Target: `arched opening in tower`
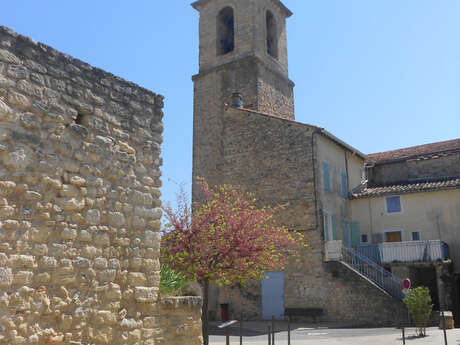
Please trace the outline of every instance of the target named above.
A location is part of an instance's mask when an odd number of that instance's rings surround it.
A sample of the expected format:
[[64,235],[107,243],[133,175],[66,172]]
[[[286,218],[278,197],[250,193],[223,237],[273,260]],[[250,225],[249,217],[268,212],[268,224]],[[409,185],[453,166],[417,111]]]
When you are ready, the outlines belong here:
[[266,20],[267,48],[267,53],[271,56],[277,59],[278,59],[278,42],[277,27],[275,18],[273,14],[269,11],[267,11],[266,16]]
[[232,7],[226,7],[220,11],[217,20],[217,55],[224,55],[233,51],[235,47],[234,20],[234,13]]

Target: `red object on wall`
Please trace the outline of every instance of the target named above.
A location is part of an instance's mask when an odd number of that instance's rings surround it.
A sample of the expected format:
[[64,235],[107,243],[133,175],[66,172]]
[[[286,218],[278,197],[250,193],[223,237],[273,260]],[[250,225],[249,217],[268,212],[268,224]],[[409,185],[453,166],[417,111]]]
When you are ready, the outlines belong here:
[[410,279],[407,278],[403,280],[403,289],[409,290],[411,287],[411,283]]
[[229,311],[229,305],[227,304],[222,304],[220,305],[221,309],[221,321],[223,322],[227,322],[229,319],[229,315],[228,317]]

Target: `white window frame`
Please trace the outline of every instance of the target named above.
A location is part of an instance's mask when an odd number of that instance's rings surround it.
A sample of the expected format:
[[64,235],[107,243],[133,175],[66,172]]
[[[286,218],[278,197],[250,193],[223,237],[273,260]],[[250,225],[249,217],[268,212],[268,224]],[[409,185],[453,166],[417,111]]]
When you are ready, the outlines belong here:
[[361,168],[360,169],[360,174],[361,182],[364,182],[366,180],[365,167]]
[[[422,232],[419,230],[415,230],[417,231],[411,231],[411,241],[421,241],[422,239]],[[418,233],[419,234],[419,238],[418,240],[414,240],[413,237],[413,235],[414,233]]]
[[402,229],[392,229],[390,230],[386,230],[382,233],[384,234],[383,243],[390,243],[392,242],[387,242],[387,233],[400,232],[401,234],[401,242],[403,242],[405,241],[404,234],[404,230]]
[[[330,241],[332,241],[334,237],[332,225],[332,213],[329,212],[325,210],[323,210],[323,224],[324,238],[325,242]],[[327,220],[328,227],[326,230],[326,218]]]
[[[401,196],[399,195],[391,195],[393,196],[389,196],[385,197],[384,201],[385,203],[385,210],[387,215],[398,215],[403,214],[403,204],[402,200],[403,200]],[[390,198],[396,198],[394,197],[399,197],[400,202],[400,206],[401,210],[398,212],[388,212],[388,206],[387,199]]]

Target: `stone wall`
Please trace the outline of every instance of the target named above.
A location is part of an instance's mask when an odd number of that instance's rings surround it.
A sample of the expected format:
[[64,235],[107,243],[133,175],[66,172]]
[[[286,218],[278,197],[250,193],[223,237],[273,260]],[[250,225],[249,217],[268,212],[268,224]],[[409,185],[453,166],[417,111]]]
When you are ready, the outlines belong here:
[[222,138],[222,149],[223,159],[220,166],[224,180],[219,183],[225,183],[243,186],[256,195],[261,205],[286,206],[285,210],[280,214],[279,221],[289,228],[301,231],[317,229],[316,208],[314,189],[314,183],[312,137],[315,127],[251,111],[233,108],[228,108],[222,115],[224,126]]
[[323,281],[323,288],[317,287],[326,295],[324,301],[329,301],[326,307],[327,317],[329,321],[348,324],[353,327],[373,327],[378,326],[397,327],[402,322],[407,320],[407,310],[403,303],[384,293],[374,285],[370,283],[366,280],[340,263],[328,263],[323,266],[325,277]]
[[1,27],[0,32],[0,344],[154,344],[154,334],[158,333],[157,300],[159,274],[161,158],[163,97],[121,79]]
[[154,336],[156,345],[201,345],[203,341],[202,334],[201,313],[202,301],[201,297],[169,297],[167,298],[161,298],[159,304],[158,315],[160,331]]
[[460,176],[460,152],[452,152],[447,154],[439,154],[438,156],[427,159],[414,159],[387,163],[379,164],[368,170],[368,172],[370,179],[370,185],[386,185],[410,181],[447,178],[451,177]]
[[257,70],[258,73],[257,77],[258,89],[258,107],[253,109],[255,109],[262,113],[268,114],[275,116],[292,120],[295,120],[294,101],[294,91],[293,93],[294,83],[280,74],[272,70],[267,66],[260,64]]

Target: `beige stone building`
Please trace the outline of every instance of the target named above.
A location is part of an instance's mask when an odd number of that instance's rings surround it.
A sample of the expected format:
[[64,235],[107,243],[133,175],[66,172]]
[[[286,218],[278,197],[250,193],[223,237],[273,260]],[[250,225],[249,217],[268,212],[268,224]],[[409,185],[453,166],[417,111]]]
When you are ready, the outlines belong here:
[[458,275],[460,271],[460,265],[456,264],[460,258],[460,139],[450,141],[419,146],[371,155],[367,155],[367,168],[368,180],[353,191],[351,195],[351,203],[353,219],[360,224],[361,234],[361,243],[358,250],[403,278],[409,278],[417,285],[428,286],[432,293],[432,298],[436,308],[445,307],[458,313]]
[[[390,272],[405,273],[403,269],[372,260],[372,255],[366,256],[361,242],[383,242],[383,238],[375,235],[394,229],[379,226],[377,217],[367,218],[370,198],[363,198],[366,191],[386,183],[387,169],[372,155],[367,156],[323,129],[295,121],[293,91],[294,83],[288,79],[286,21],[292,14],[279,0],[201,0],[193,3],[193,7],[200,13],[200,70],[194,77],[194,143],[193,175],[207,178],[211,184],[227,183],[244,186],[255,194],[261,205],[286,205],[278,221],[290,229],[303,232],[309,246],[302,255],[301,262],[291,262],[284,272],[267,272],[269,278],[242,288],[238,286],[212,289],[210,305],[211,317],[219,318],[222,310],[227,310],[233,318],[241,314],[252,319],[282,318],[288,315],[304,319],[347,323],[353,325],[392,325],[407,316],[402,304],[402,280]],[[452,187],[452,197],[439,196],[449,209],[458,206],[458,183]],[[439,179],[426,168],[426,176],[421,173],[424,162],[410,171],[425,179]],[[404,225],[405,231],[433,231],[429,224],[424,227]],[[458,227],[458,218],[449,218],[453,238]],[[458,165],[452,164],[452,176],[459,175]],[[414,218],[421,208],[414,208],[410,215]],[[432,239],[426,232],[420,239]],[[404,201],[404,207],[409,213],[409,205]]]

